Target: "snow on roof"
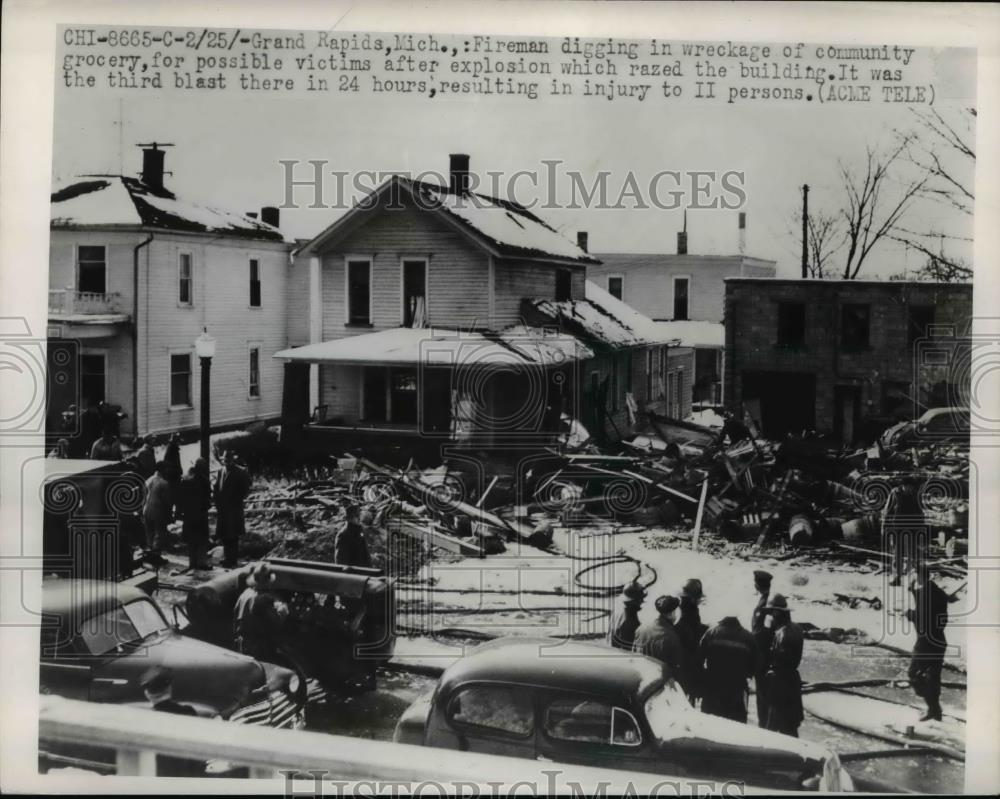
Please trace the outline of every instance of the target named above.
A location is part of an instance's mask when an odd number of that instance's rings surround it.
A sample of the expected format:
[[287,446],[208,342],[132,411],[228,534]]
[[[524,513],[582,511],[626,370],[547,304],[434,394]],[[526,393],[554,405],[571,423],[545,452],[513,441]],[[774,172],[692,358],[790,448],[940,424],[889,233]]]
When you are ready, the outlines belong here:
[[725,340],[725,329],[723,324],[705,321],[687,320],[683,321],[658,321],[653,323],[662,331],[660,334],[670,339],[679,339],[683,346],[694,347],[723,347]]
[[363,364],[376,363],[434,366],[468,366],[528,364],[553,365],[593,357],[593,352],[572,336],[538,328],[518,326],[499,332],[471,332],[439,328],[396,328],[278,351],[273,357],[295,362]]
[[611,295],[591,281],[585,281],[585,300],[534,300],[533,305],[540,312],[549,318],[566,326],[569,332],[580,334],[612,348],[671,343],[676,337],[663,330],[660,325]]
[[105,226],[116,225],[133,226],[246,238],[285,241],[284,236],[278,228],[243,215],[180,200],[168,190],[154,190],[137,179],[119,175],[91,175],[54,186],[51,198],[51,224],[56,227]]
[[511,254],[542,255],[574,260],[583,263],[597,263],[596,259],[592,258],[574,242],[567,239],[524,207],[516,203],[472,192],[458,194],[443,186],[400,178],[412,185],[414,190],[437,202],[440,208]]

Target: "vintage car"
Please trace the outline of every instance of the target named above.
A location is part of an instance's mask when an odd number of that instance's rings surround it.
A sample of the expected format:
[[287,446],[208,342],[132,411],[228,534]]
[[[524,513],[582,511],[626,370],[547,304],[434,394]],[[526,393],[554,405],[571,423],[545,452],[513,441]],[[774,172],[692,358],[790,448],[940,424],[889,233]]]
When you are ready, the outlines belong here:
[[817,744],[702,713],[692,706],[658,661],[597,645],[547,639],[507,638],[481,645],[445,670],[432,694],[419,698],[398,721],[394,736],[397,742],[633,771],[661,773],[677,778],[739,781],[759,789],[853,791],[854,784],[835,753]]
[[[135,587],[103,581],[55,578],[43,580],[40,673],[40,692],[88,701],[149,707],[140,681],[152,666],[168,667],[173,673],[173,699],[193,707],[198,715],[237,722],[282,727],[301,727],[304,719],[305,686],[296,672],[183,636],[171,625],[156,601]],[[40,753],[47,763],[88,761],[98,768],[106,764],[100,753],[59,751]]]
[[940,443],[968,444],[970,439],[970,412],[968,408],[954,407],[931,408],[914,421],[900,422],[887,429],[880,438],[880,443],[884,446],[895,448]]

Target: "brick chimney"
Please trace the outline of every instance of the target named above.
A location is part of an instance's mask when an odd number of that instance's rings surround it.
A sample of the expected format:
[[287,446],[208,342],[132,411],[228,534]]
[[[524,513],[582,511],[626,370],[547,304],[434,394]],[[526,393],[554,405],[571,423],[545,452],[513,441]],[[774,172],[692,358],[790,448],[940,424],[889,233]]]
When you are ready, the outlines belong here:
[[588,252],[588,233],[585,231],[577,231],[577,244],[580,249],[584,252]]
[[688,244],[686,218],[686,211],[685,209],[683,220],[683,230],[677,233],[677,255],[684,255],[688,254]]
[[174,145],[166,143],[151,142],[137,145],[143,150],[143,163],[140,177],[144,184],[155,191],[164,191],[164,166],[165,152],[162,148]]
[[280,213],[278,207],[267,206],[260,209],[260,220],[264,223],[276,228],[280,227]]
[[739,212],[738,219],[738,252],[740,255],[744,255],[746,250],[746,212]]
[[450,154],[449,183],[449,188],[452,193],[457,194],[464,194],[468,192],[469,188],[469,173],[470,157],[466,154]]

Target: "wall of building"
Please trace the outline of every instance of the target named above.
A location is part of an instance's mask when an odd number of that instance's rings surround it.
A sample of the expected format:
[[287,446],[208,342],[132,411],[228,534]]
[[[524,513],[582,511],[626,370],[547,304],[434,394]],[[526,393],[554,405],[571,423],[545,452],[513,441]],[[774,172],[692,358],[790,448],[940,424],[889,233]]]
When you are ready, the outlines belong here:
[[557,272],[569,268],[571,272],[570,299],[584,299],[587,273],[584,267],[563,267],[545,262],[503,259],[495,261],[494,274],[494,327],[500,329],[523,322],[521,304],[523,299],[556,298]]
[[[881,416],[886,405],[888,392],[901,383],[911,384],[914,396],[942,381],[968,382],[968,372],[956,366],[968,351],[968,342],[961,340],[972,318],[972,286],[965,284],[841,281],[751,280],[726,280],[726,320],[725,387],[727,403],[737,406],[743,401],[743,376],[749,372],[767,372],[815,376],[815,428],[828,433],[834,428],[836,386],[858,391],[861,419]],[[847,353],[841,343],[841,307],[852,303],[870,305],[869,347]],[[799,302],[805,305],[805,344],[794,349],[777,345],[778,309],[780,302]],[[934,324],[939,335],[934,341],[910,342],[910,307],[934,306]]]
[[688,319],[716,322],[722,322],[725,291],[724,282],[726,278],[742,276],[773,277],[775,273],[775,262],[741,256],[642,254],[594,254],[603,264],[588,267],[588,278],[607,291],[609,275],[624,275],[624,301],[645,315],[658,320],[673,320],[674,302],[673,277],[690,277]]

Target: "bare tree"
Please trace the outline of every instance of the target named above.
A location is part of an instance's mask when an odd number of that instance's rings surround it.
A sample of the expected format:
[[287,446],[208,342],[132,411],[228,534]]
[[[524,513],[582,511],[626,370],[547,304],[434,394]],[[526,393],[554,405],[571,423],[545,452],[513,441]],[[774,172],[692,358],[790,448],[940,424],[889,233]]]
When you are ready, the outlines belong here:
[[856,170],[840,161],[839,167],[842,185],[845,195],[845,204],[840,213],[844,228],[846,252],[842,277],[846,279],[855,279],[872,251],[879,242],[891,238],[912,202],[923,190],[929,178],[924,172],[913,178],[896,182],[900,159],[906,160],[911,138],[902,137],[890,151],[882,152],[871,146],[866,146],[866,155],[862,169]]
[[[821,211],[810,211],[807,220],[807,268],[809,277],[822,279],[834,277],[831,261],[844,244],[844,233],[839,216]],[[791,226],[795,236],[800,235],[802,218],[801,209],[792,214]]]
[[[952,215],[957,214],[971,222],[975,201],[973,185],[976,154],[972,143],[977,112],[973,107],[959,111],[952,120],[935,109],[916,109],[912,111],[917,123],[915,134],[898,134],[898,138],[906,144],[907,156],[911,164],[923,172],[927,179],[920,192],[921,199],[940,205]],[[948,253],[946,245],[958,242],[969,243],[972,237],[946,233],[939,229],[915,230],[898,224],[890,237],[927,256],[927,261],[918,274],[929,280],[956,281],[971,280],[972,268],[963,258]]]

